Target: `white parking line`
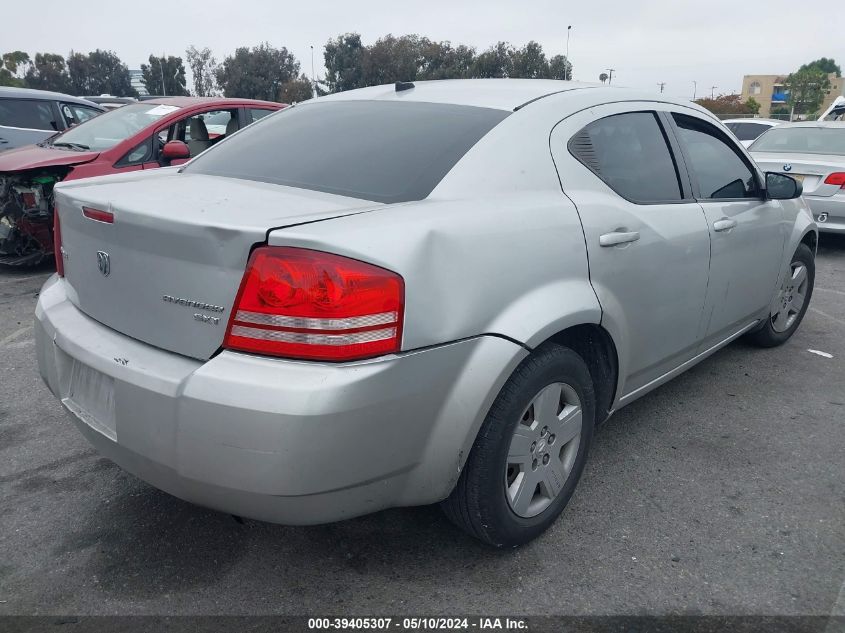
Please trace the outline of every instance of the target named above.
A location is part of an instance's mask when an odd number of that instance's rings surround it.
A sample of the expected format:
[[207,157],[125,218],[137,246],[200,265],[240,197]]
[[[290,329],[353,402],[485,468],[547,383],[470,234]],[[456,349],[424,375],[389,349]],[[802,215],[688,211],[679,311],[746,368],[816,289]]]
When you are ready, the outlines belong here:
[[819,287],[815,287],[814,290],[833,293],[845,296],[845,291],[843,291],[832,289]]
[[3,347],[17,338],[33,329],[31,325],[19,329],[11,334],[0,340],[0,347]]
[[[839,592],[837,600],[834,603],[829,614],[831,619],[826,626],[824,633],[841,633],[841,620],[838,619],[845,616],[845,582],[843,582]],[[835,620],[832,618],[838,618]]]
[[808,308],[814,312],[829,319],[830,319],[839,324],[845,326],[845,320],[840,319],[824,312],[813,307]]

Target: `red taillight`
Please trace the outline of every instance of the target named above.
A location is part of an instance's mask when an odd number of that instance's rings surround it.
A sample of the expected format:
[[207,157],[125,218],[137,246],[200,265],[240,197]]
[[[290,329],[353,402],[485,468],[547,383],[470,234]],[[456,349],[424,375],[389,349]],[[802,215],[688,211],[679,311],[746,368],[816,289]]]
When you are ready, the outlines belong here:
[[338,361],[366,358],[400,351],[404,302],[404,281],[398,274],[361,261],[323,252],[299,248],[266,246],[256,249],[251,256],[233,308],[224,342],[225,348],[293,358]]
[[114,217],[113,213],[83,206],[82,209],[84,216],[88,218],[99,222],[112,224],[114,221]]
[[824,182],[826,184],[833,185],[837,185],[841,187],[841,188],[845,188],[845,172],[834,172],[827,176]]
[[64,261],[62,247],[62,242],[60,224],[58,209],[54,209],[53,234],[54,257],[56,265],[57,272],[60,277],[64,277]]

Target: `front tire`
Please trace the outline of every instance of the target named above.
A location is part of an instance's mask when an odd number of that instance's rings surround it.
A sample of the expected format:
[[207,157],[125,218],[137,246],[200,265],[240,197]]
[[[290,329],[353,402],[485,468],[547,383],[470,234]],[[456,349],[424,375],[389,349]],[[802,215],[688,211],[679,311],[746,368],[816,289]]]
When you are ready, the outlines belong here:
[[534,539],[553,523],[569,501],[580,478],[592,440],[595,422],[595,395],[589,371],[582,358],[570,349],[554,344],[545,344],[520,364],[501,390],[482,426],[454,490],[442,504],[444,511],[453,522],[469,534],[492,546],[516,546]]
[[789,271],[781,283],[776,296],[772,313],[762,326],[748,334],[747,338],[752,344],[762,347],[773,347],[783,344],[794,334],[804,317],[809,306],[814,286],[815,264],[813,253],[807,245],[801,243],[792,258]]

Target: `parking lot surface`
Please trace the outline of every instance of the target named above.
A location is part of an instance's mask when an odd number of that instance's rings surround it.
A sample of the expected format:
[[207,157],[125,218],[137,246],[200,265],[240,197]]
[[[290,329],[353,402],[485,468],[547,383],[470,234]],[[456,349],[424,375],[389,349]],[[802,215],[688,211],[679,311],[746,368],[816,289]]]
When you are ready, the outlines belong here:
[[494,552],[453,528],[435,507],[391,510],[347,522],[315,527],[284,527],[231,517],[188,504],[146,485],[97,455],[77,432],[37,375],[31,325],[37,293],[50,271],[0,271],[0,614],[445,614],[814,614],[845,613],[845,239],[823,237],[817,261],[816,289],[808,315],[795,336],[784,347],[761,351],[738,342],[616,414],[598,433],[584,475],[569,507],[551,530],[535,542],[515,550]]

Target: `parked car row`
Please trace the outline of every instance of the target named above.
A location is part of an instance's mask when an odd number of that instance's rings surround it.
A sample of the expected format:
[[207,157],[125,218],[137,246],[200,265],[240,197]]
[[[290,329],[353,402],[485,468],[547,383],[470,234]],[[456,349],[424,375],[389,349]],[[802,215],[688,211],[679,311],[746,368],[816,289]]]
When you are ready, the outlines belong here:
[[[181,498],[237,515],[292,524],[325,523],[391,507],[440,502],[454,523],[487,544],[510,547],[533,539],[554,522],[574,494],[598,423],[741,336],[762,347],[782,344],[798,329],[813,294],[817,232],[796,172],[814,196],[820,190],[809,163],[771,161],[766,172],[724,126],[698,105],[613,87],[541,80],[458,80],[395,84],[341,93],[295,105],[229,136],[278,104],[165,99],[124,106],[30,148],[0,156],[0,170],[28,207],[45,197],[41,177],[64,178],[53,190],[57,272],[40,292],[34,325],[39,371],[80,431],[99,451],[133,474]],[[797,145],[791,134],[813,132],[807,147],[826,149],[828,127],[777,126],[765,133],[752,148],[757,156]],[[192,158],[178,169],[156,169]]]
[[[258,119],[281,108],[282,104],[252,100],[187,97],[175,97],[131,103],[102,114],[91,104],[89,110],[100,115],[75,125],[65,125],[58,131],[41,131],[40,142],[0,153],[0,264],[20,266],[37,264],[53,255],[52,217],[54,185],[60,181],[179,165]],[[13,103],[27,103],[26,108],[57,114],[89,107],[60,101],[44,105],[21,99],[0,99],[0,112],[22,112],[25,108]]]
[[5,87],[0,87],[0,152],[42,141],[48,137],[86,121],[104,112],[104,108],[93,102],[63,94],[39,90]]

